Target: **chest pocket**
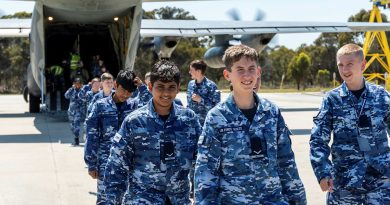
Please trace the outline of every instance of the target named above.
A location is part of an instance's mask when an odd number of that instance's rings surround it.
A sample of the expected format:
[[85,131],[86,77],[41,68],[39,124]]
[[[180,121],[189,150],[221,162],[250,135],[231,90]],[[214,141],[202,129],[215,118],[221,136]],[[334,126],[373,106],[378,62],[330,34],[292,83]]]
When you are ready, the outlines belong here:
[[103,112],[101,115],[101,122],[100,120],[102,130],[102,134],[104,138],[104,139],[108,140],[110,137],[114,136],[118,129],[118,117],[116,112],[110,111],[112,112]]
[[133,166],[134,164],[134,170],[140,170],[140,172],[151,173],[156,173],[160,172],[160,142],[158,137],[154,137],[147,134],[147,131],[142,129],[135,131],[134,136],[134,161]]
[[250,145],[248,142],[244,131],[237,131],[229,133],[224,133],[222,139],[223,139],[222,144],[223,149],[222,150],[222,168],[224,176],[238,176],[247,175],[251,173],[251,163],[250,156],[251,152]]
[[346,129],[350,130],[351,129],[356,129],[354,128],[356,125],[356,117],[355,108],[351,105],[344,105],[342,106],[338,106],[334,107],[333,112],[333,119],[332,117],[333,125],[333,129],[335,132],[346,131]]

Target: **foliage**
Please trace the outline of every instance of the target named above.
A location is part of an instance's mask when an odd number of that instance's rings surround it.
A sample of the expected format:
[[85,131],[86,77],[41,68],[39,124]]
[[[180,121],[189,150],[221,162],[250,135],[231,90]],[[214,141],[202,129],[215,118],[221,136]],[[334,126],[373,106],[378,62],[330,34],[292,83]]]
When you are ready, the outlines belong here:
[[297,85],[297,89],[300,90],[300,85],[306,80],[308,75],[310,71],[309,68],[311,64],[311,61],[309,56],[303,52],[301,52],[301,53],[293,58],[289,64],[288,69],[288,77],[294,79]]
[[[26,69],[29,63],[29,42],[28,38],[0,38],[0,92],[5,93],[14,93],[21,92],[26,83]],[[8,15],[0,17],[3,19],[18,18],[31,18],[31,13],[23,12],[18,12],[13,15]]]
[[329,70],[325,69],[319,69],[316,76],[317,82],[321,87],[325,87],[329,86],[330,78],[330,74]]

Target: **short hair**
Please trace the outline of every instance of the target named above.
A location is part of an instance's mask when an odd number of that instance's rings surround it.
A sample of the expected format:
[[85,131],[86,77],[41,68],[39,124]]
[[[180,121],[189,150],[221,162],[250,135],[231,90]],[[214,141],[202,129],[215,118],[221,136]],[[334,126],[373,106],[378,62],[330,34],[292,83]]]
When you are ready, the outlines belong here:
[[82,83],[82,82],[81,78],[77,77],[73,79],[73,83]]
[[109,73],[103,73],[100,78],[102,82],[103,81],[108,80],[113,80],[113,76]]
[[148,80],[146,79],[150,80],[151,74],[151,72],[147,72],[145,75],[145,80]]
[[204,75],[207,67],[207,64],[202,60],[195,60],[190,63],[190,67],[192,67],[196,70],[200,70],[203,75]]
[[96,77],[91,80],[91,84],[95,83],[96,82],[100,82],[100,79]]
[[151,77],[150,81],[152,85],[157,81],[161,81],[165,83],[168,82],[175,82],[178,86],[180,82],[180,72],[176,64],[171,61],[167,60],[160,60],[154,64],[151,73]]
[[232,67],[234,63],[238,61],[243,57],[249,58],[251,60],[256,61],[257,64],[258,62],[259,56],[256,50],[252,48],[245,45],[236,45],[228,48],[225,52],[222,59],[225,65],[227,70],[231,71],[231,67]]
[[350,55],[354,55],[360,59],[360,60],[364,60],[364,53],[362,48],[358,45],[350,43],[343,46],[337,51],[337,58],[341,57],[339,56]]
[[134,80],[136,77],[135,73],[133,71],[127,70],[121,70],[118,74],[116,78],[116,82],[117,86],[121,85],[124,89],[130,92],[134,92],[137,88],[137,87],[134,82]]

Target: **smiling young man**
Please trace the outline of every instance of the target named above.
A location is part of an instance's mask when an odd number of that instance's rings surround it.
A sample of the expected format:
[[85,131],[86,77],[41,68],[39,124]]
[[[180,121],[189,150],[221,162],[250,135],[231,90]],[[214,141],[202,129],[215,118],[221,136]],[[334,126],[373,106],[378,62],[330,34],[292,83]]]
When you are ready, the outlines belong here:
[[[154,64],[151,74],[151,80],[149,84],[153,97],[147,104],[130,114],[125,120],[114,138],[105,172],[104,184],[106,188],[107,204],[145,204],[162,205],[166,204],[183,205],[190,205],[190,173],[193,168],[196,142],[201,130],[198,119],[193,111],[173,103],[176,96],[179,91],[180,73],[178,67],[170,61],[162,60]],[[122,195],[123,189],[127,191],[122,202]]]
[[136,77],[132,71],[122,70],[118,74],[114,85],[115,87],[115,92],[105,98],[99,100],[94,103],[90,112],[86,120],[86,124],[87,138],[85,146],[84,159],[88,167],[88,173],[93,179],[97,179],[97,204],[105,204],[105,198],[103,192],[104,188],[103,183],[104,168],[108,157],[113,138],[127,115],[138,107],[137,101],[129,98],[134,90],[139,86],[145,86],[140,79]]
[[300,204],[306,204],[305,190],[299,177],[291,147],[290,133],[278,108],[267,100],[259,97],[253,90],[260,74],[260,66],[258,66],[258,54],[254,49],[243,45],[228,47],[223,58],[226,67],[223,74],[233,87],[233,91],[226,101],[218,104],[207,114],[202,133],[198,141],[198,151],[195,169],[195,201],[196,205],[217,204]]
[[[390,130],[390,94],[382,87],[367,82],[362,75],[366,64],[363,53],[363,49],[359,46],[354,44],[347,44],[339,49],[336,56],[339,73],[344,81],[342,85],[329,92],[324,99],[317,116],[315,117],[310,142],[310,157],[312,166],[322,191],[328,191],[327,204],[390,204],[390,151],[386,129]],[[333,141],[330,148],[331,134],[333,132]],[[328,158],[332,153],[332,161]]]

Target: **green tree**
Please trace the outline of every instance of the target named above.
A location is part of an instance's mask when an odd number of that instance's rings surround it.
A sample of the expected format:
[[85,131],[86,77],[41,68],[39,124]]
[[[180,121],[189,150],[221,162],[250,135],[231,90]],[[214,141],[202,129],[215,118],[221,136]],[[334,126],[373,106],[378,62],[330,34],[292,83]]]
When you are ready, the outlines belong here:
[[297,89],[300,90],[300,85],[305,81],[306,77],[309,73],[309,69],[311,62],[310,57],[306,54],[303,52],[302,51],[299,55],[294,57],[291,61],[288,67],[288,76],[293,79],[294,79],[297,85]]
[[319,69],[317,73],[316,77],[318,84],[322,87],[327,87],[329,85],[330,79],[330,74],[329,70],[325,69]]
[[[0,92],[15,93],[20,92],[25,84],[25,79],[26,69],[30,61],[29,58],[29,42],[28,38],[0,38]],[[12,15],[1,16],[2,19],[19,18],[31,18],[31,13],[23,12],[18,12]]]
[[286,77],[289,64],[296,54],[293,50],[289,49],[284,46],[279,47],[275,48],[270,52],[269,57],[269,61],[271,62],[272,70],[272,76],[273,76],[271,80],[273,85],[278,86],[281,82],[283,74]]

